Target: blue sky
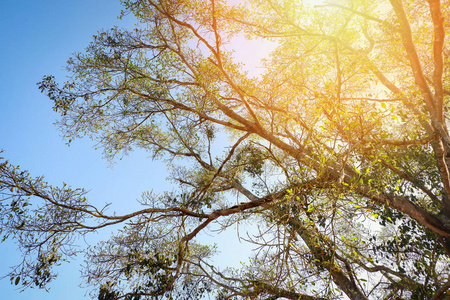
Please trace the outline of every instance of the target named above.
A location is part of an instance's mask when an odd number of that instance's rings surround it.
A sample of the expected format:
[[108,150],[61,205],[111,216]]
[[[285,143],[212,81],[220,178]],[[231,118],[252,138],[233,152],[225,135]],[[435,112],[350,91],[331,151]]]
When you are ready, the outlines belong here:
[[[40,93],[36,85],[44,75],[55,75],[58,81],[64,82],[66,74],[64,69],[65,63],[72,53],[83,50],[97,31],[110,28],[115,25],[123,26],[132,25],[132,20],[121,21],[117,19],[121,9],[120,1],[110,0],[27,0],[23,1],[11,0],[0,0],[0,105],[0,149],[4,150],[3,154],[11,163],[29,171],[33,176],[44,175],[47,181],[54,185],[60,185],[65,182],[75,187],[82,187],[90,191],[88,195],[91,202],[101,206],[106,203],[113,203],[113,209],[125,212],[131,210],[143,191],[150,190],[157,192],[171,188],[162,175],[166,172],[166,166],[151,160],[145,152],[136,152],[118,161],[111,167],[107,161],[103,159],[101,150],[94,150],[95,142],[85,139],[77,140],[68,147],[53,124],[58,117],[52,110],[52,104],[46,96]],[[85,295],[86,291],[77,286],[82,282],[79,273],[82,256],[79,260],[65,264],[58,269],[59,276],[50,286],[50,293],[36,289],[27,290],[21,294],[10,282],[8,278],[0,280],[1,299],[90,299]],[[5,275],[10,265],[20,262],[20,255],[11,241],[0,244],[0,274]],[[242,253],[242,249],[230,247],[222,253],[222,265],[238,264],[239,260],[237,253]],[[220,237],[218,244],[229,245],[230,240],[236,241],[236,233],[230,232]],[[106,229],[93,239],[107,237],[110,232]]]
[[[103,160],[101,150],[93,150],[94,142],[86,139],[76,141],[69,147],[65,144],[54,125],[57,115],[53,112],[50,100],[40,93],[36,85],[44,75],[55,75],[60,82],[65,80],[64,66],[71,53],[83,50],[98,30],[110,28],[116,24],[120,26],[127,25],[117,19],[121,9],[120,1],[110,0],[27,0],[23,1],[11,0],[0,0],[0,105],[0,148],[5,151],[2,155],[12,163],[30,171],[35,176],[44,175],[47,181],[57,186],[65,181],[75,187],[83,187],[91,191],[88,196],[94,203],[101,204],[109,202],[119,203],[117,209],[128,207],[142,192],[153,188],[157,191],[165,187],[164,177],[160,174],[165,171],[165,167],[148,159],[146,153],[136,153],[119,161],[111,168],[107,161]],[[84,299],[86,291],[77,287],[80,282],[79,273],[81,259],[62,266],[59,270],[60,277],[51,285],[50,294],[38,289],[28,290],[20,294],[7,278],[0,281],[1,299]],[[19,262],[20,258],[14,244],[8,241],[0,245],[0,274],[4,275],[8,270],[9,265]]]

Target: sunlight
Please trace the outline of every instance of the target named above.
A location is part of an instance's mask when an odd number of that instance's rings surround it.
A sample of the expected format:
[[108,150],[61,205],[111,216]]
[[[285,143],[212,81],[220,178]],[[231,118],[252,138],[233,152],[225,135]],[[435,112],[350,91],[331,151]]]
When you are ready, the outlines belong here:
[[[264,59],[268,59],[270,55],[276,48],[277,42],[264,38],[258,38],[254,36],[250,39],[246,38],[242,33],[233,38],[229,44],[225,44],[224,48],[229,51],[234,51],[234,56],[236,61],[243,64],[243,69],[253,76],[259,77],[264,72],[265,68],[263,64]],[[315,0],[294,0],[294,2],[303,3],[308,9],[312,9],[330,2]],[[229,4],[234,5],[248,1],[242,1],[237,0],[233,1],[228,1]]]

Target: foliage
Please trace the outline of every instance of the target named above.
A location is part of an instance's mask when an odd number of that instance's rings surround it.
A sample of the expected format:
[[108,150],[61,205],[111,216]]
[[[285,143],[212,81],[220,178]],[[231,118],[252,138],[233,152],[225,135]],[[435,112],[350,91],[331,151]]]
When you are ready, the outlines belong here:
[[[9,274],[16,285],[44,287],[53,278],[52,267],[75,253],[71,247],[76,237],[118,223],[127,224],[108,240],[85,250],[87,262],[83,275],[98,299],[193,299],[211,296],[220,299],[256,298],[261,299],[443,299],[450,296],[449,260],[450,250],[450,137],[447,129],[450,61],[448,43],[450,8],[448,2],[385,0],[337,0],[314,6],[305,1],[251,0],[237,4],[218,0],[123,0],[124,14],[132,14],[139,21],[133,30],[115,28],[97,33],[85,52],[76,54],[67,62],[71,80],[60,86],[52,76],[45,76],[38,86],[54,102],[54,110],[61,114],[59,125],[69,140],[86,135],[100,142],[108,159],[134,148],[143,148],[172,167],[171,179],[180,186],[176,193],[143,194],[142,209],[125,215],[110,214],[89,204],[82,189],[55,188],[4,161],[0,166],[1,226],[4,238],[16,238],[24,254],[24,261]],[[225,229],[242,223],[251,224],[247,242],[258,246],[241,269],[218,270],[214,263],[216,250],[195,240],[200,232],[218,223]],[[236,41],[243,36],[260,41],[260,46],[275,45],[270,55],[263,60],[264,69],[260,73],[245,69],[238,56],[243,50]]]

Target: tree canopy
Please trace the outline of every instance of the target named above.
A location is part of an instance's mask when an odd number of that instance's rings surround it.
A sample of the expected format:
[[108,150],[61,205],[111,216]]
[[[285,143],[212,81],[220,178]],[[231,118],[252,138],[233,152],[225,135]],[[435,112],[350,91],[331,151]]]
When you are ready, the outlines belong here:
[[[162,194],[142,193],[141,209],[122,215],[91,205],[84,190],[65,185],[57,188],[2,159],[0,166],[0,223],[3,239],[12,238],[18,242],[25,259],[9,273],[12,283],[45,288],[55,276],[51,268],[81,251],[86,257],[83,276],[97,299],[196,299],[200,298],[237,299],[447,299],[450,295],[450,137],[447,126],[450,93],[449,2],[436,0],[335,0],[319,4],[298,0],[252,0],[228,3],[222,0],[123,0],[123,16],[130,13],[138,20],[134,28],[122,29],[117,27],[98,32],[84,52],[75,54],[68,61],[69,80],[59,84],[53,76],[45,76],[38,86],[54,102],[54,110],[61,115],[58,125],[68,140],[87,136],[99,142],[108,160],[141,147],[171,167],[168,176],[177,187]],[[199,243],[198,234],[213,225],[232,229],[238,224],[249,224],[249,232],[241,241],[254,245],[249,260],[239,268],[218,269],[215,247]],[[274,47],[257,73],[247,69],[241,61],[238,41],[241,37],[258,40],[261,47]],[[82,251],[72,246],[80,236],[121,223],[111,238]]]

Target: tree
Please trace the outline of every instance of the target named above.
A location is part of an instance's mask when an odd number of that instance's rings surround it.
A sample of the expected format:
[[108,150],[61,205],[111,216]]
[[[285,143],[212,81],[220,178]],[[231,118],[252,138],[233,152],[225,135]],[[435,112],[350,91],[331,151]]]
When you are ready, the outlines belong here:
[[[142,209],[121,216],[90,205],[83,189],[51,186],[40,177],[35,178],[4,160],[0,166],[1,220],[3,238],[16,238],[25,258],[9,275],[15,284],[43,287],[55,277],[51,268],[77,253],[71,246],[78,236],[117,224],[126,224],[112,238],[84,251],[88,260],[83,274],[99,299],[199,298],[213,295],[219,299],[251,298],[270,299],[442,299],[450,297],[450,167],[450,137],[447,129],[450,61],[447,35],[450,6],[437,0],[405,1],[338,0],[314,6],[302,1],[256,0],[231,5],[219,0],[122,0],[125,14],[131,13],[140,21],[133,30],[115,28],[97,33],[85,52],[76,54],[67,62],[71,78],[60,87],[52,76],[45,76],[38,86],[54,102],[54,110],[61,114],[59,125],[69,140],[87,135],[100,143],[108,160],[139,147],[170,165],[177,190],[158,195],[143,193]],[[219,222],[223,229],[247,222],[255,231],[244,240],[257,246],[249,262],[240,269],[217,270],[213,262],[214,248],[195,241],[198,233]],[[242,35],[276,45],[274,51],[265,59],[262,74],[249,74],[238,61],[239,53],[233,53],[233,39]]]

